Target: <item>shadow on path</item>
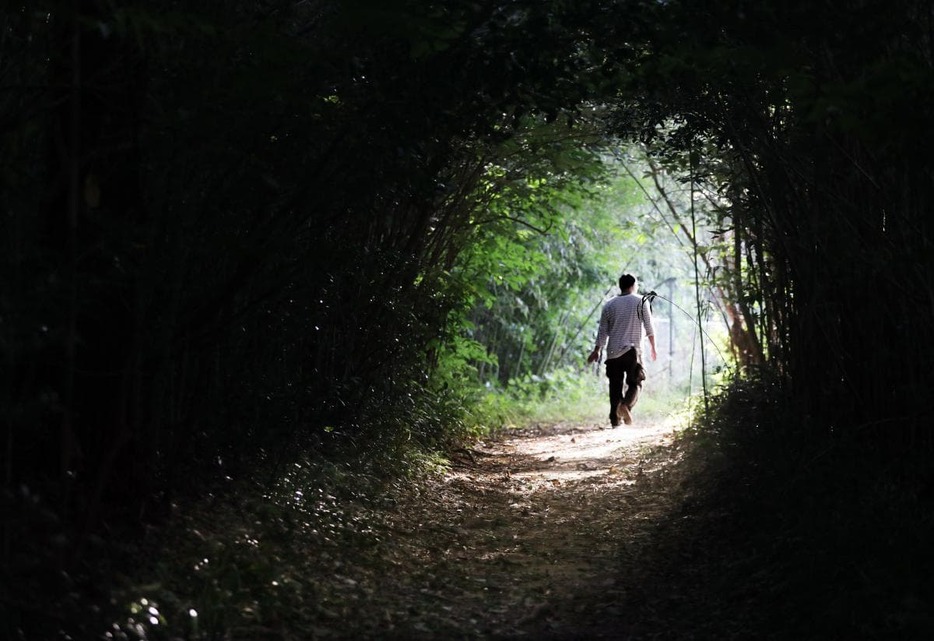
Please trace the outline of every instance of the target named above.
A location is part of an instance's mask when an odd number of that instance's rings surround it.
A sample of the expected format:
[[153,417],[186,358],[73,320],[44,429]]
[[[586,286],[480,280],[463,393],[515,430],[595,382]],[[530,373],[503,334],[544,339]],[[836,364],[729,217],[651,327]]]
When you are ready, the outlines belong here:
[[387,578],[392,599],[373,604],[386,609],[384,639],[597,639],[666,638],[654,611],[657,599],[642,588],[654,572],[644,564],[655,555],[647,552],[658,547],[658,531],[676,521],[677,501],[669,476],[679,456],[672,444],[675,425],[661,422],[610,429],[567,425],[541,426],[465,451],[449,474],[437,482],[428,495],[403,507],[413,525],[394,536],[387,552],[390,564],[402,572]]

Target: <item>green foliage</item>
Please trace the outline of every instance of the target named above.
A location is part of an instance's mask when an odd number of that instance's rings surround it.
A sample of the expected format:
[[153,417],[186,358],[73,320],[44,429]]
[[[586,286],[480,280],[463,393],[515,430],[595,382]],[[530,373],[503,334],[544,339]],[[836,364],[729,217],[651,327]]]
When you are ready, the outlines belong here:
[[[731,275],[724,280],[746,323],[748,353],[759,351],[761,359],[791,380],[804,412],[819,419],[823,427],[899,424],[901,446],[888,450],[910,455],[930,448],[929,428],[919,418],[927,413],[918,391],[930,383],[930,370],[904,355],[930,352],[934,345],[914,303],[906,299],[873,304],[852,293],[864,290],[868,277],[875,291],[929,292],[931,288],[930,229],[926,212],[931,170],[929,128],[920,125],[930,92],[932,75],[927,37],[920,34],[932,21],[931,7],[922,3],[887,4],[871,2],[840,5],[764,4],[738,14],[729,3],[714,3],[701,10],[687,2],[671,5],[684,21],[700,28],[689,33],[673,23],[663,27],[655,61],[674,57],[680,64],[669,68],[657,63],[644,66],[643,86],[668,106],[659,121],[673,126],[660,129],[666,157],[676,165],[694,168],[696,180],[724,199],[717,223],[733,241]],[[880,396],[872,392],[876,373],[896,371],[905,383]],[[870,364],[853,345],[874,344]],[[876,436],[887,450],[893,434],[880,430]],[[712,156],[716,162],[688,162],[692,155]],[[868,407],[851,399],[873,397]]]
[[[653,186],[638,177],[645,162],[634,155],[618,153],[600,156],[600,171],[589,184],[553,194],[549,200],[561,203],[562,219],[546,232],[535,233],[525,224],[508,218],[505,229],[489,230],[462,256],[456,274],[471,284],[473,306],[468,315],[451,320],[463,335],[485,346],[488,356],[475,362],[478,382],[504,387],[574,365],[591,349],[599,308],[608,294],[614,291],[618,276],[625,271],[635,272],[643,283],[643,289],[659,288],[661,295],[674,298],[678,311],[667,302],[657,303],[660,333],[671,323],[659,345],[668,356],[679,361],[679,371],[691,371],[693,318],[681,310],[691,307],[692,294],[688,286],[692,279],[689,253],[669,211],[667,217],[658,204],[648,200]],[[516,212],[537,206],[519,193],[512,204],[503,197],[499,206],[509,205]],[[682,203],[673,216],[684,215],[687,206]]]
[[480,406],[480,416],[488,416],[491,424],[506,427],[522,427],[537,422],[580,422],[601,421],[605,412],[605,381],[578,369],[567,368],[553,371],[542,377],[531,375],[512,381],[508,388],[489,393]]

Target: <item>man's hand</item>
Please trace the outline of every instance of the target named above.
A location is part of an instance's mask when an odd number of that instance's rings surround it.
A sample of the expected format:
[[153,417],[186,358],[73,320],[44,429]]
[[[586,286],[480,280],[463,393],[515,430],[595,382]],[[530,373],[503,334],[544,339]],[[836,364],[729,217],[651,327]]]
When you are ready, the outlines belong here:
[[589,354],[589,355],[587,359],[588,364],[594,362],[598,360],[600,356],[600,354],[599,350],[595,349]]
[[657,359],[657,352],[655,346],[653,345],[655,344],[651,345],[651,357],[652,361],[656,361]]

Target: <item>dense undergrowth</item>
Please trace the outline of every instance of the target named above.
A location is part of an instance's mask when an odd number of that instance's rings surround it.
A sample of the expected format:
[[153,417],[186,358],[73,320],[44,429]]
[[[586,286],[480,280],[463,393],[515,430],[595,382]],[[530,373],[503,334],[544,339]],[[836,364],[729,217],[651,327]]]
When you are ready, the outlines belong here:
[[684,508],[673,519],[680,521],[658,524],[658,543],[646,567],[653,568],[652,576],[643,576],[641,601],[660,599],[666,603],[665,618],[682,622],[676,626],[687,638],[834,639],[922,639],[934,635],[934,618],[928,605],[934,601],[934,554],[929,543],[934,535],[934,505],[908,462],[890,461],[855,438],[833,434],[816,439],[775,383],[761,379],[739,382],[716,398],[707,418],[700,417],[680,445],[688,454],[680,469]]

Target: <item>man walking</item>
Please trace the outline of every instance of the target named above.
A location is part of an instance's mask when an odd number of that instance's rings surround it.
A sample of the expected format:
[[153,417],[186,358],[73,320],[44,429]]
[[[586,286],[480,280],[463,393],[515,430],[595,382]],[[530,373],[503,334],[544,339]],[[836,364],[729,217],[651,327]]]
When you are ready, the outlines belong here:
[[[588,357],[588,363],[599,361],[603,347],[606,342],[606,374],[609,380],[610,420],[613,427],[618,426],[621,420],[627,425],[632,424],[632,410],[637,401],[645,375],[641,357],[643,328],[650,344],[652,361],[657,360],[657,354],[650,307],[637,294],[638,285],[635,277],[625,273],[618,281],[621,294],[607,302],[602,309],[595,348]],[[626,382],[625,395],[622,387]]]

